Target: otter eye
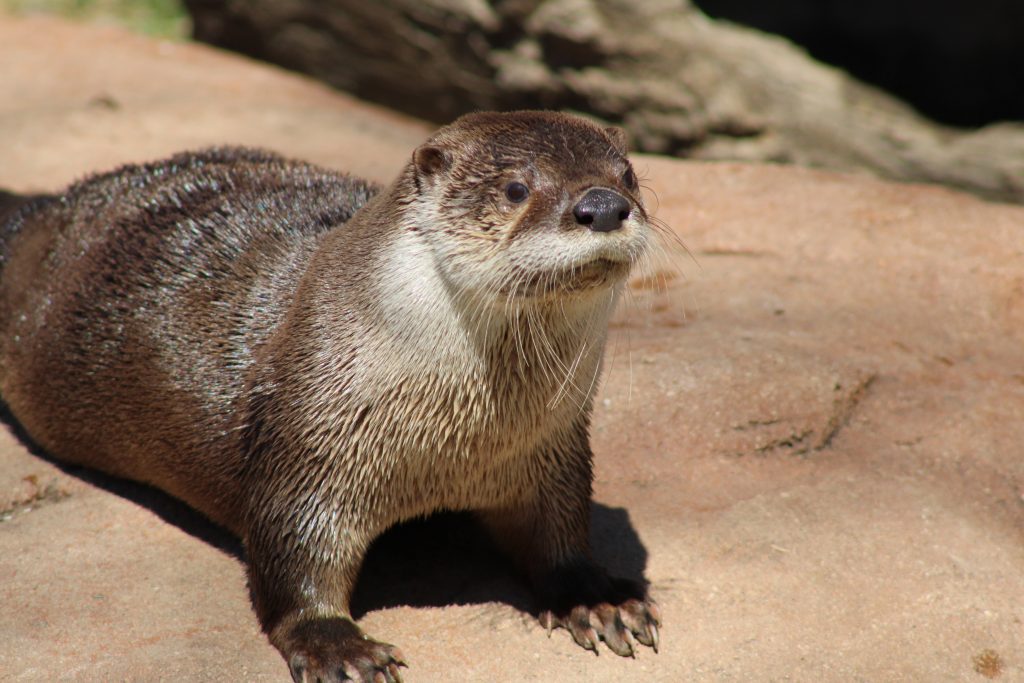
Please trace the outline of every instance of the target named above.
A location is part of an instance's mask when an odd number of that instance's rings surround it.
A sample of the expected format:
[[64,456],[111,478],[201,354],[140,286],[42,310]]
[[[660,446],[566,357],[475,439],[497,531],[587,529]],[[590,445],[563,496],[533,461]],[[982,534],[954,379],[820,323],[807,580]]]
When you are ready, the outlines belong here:
[[622,181],[625,186],[630,189],[635,189],[637,186],[637,179],[635,173],[631,167],[624,172],[622,177]]
[[506,188],[505,193],[508,200],[514,203],[520,203],[526,200],[529,195],[529,188],[522,183],[516,182],[511,182]]

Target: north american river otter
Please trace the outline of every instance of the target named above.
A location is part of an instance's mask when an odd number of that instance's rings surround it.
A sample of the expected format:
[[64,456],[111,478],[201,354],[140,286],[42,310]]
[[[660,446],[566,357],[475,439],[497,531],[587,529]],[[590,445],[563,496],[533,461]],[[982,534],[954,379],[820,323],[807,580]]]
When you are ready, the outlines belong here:
[[579,644],[596,652],[599,639],[620,655],[631,655],[637,642],[657,648],[660,616],[641,585],[610,577],[593,560],[587,543],[593,466],[587,429],[610,316],[630,269],[647,249],[651,231],[621,131],[550,111],[470,114],[441,129],[415,152],[397,180],[388,188],[260,151],[229,148],[190,153],[89,178],[58,195],[8,203],[0,245],[0,394],[35,442],[56,458],[152,484],[187,502],[244,539],[253,606],[271,642],[282,652],[296,681],[400,680],[401,655],[395,647],[367,638],[349,616],[349,598],[364,554],[373,539],[393,524],[440,510],[472,510],[528,577],[540,600],[542,624],[567,628]]

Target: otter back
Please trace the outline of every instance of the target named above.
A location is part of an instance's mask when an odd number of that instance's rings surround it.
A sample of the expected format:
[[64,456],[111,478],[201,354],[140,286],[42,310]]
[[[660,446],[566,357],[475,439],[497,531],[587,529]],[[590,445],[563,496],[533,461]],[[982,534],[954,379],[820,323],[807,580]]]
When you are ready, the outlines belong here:
[[[239,466],[237,454],[227,448],[221,458],[205,459],[209,471],[201,477],[188,476],[196,466],[185,450],[215,451],[224,442],[247,368],[280,318],[311,251],[326,231],[347,221],[377,190],[363,181],[252,149],[220,148],[178,155],[161,163],[125,167],[81,181],[60,196],[40,199],[15,210],[2,234],[3,271],[0,275],[0,390],[24,427],[41,446],[60,458],[157,485],[223,522],[219,501],[233,488],[229,474]],[[131,453],[148,452],[144,467]],[[195,481],[206,481],[209,491],[195,491]]]

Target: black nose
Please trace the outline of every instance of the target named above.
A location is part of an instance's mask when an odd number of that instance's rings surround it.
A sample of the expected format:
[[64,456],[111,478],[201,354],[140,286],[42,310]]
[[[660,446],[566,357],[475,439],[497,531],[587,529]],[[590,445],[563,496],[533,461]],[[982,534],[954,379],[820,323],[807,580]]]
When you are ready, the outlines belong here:
[[573,209],[573,213],[579,225],[585,225],[593,231],[607,232],[619,229],[623,220],[629,217],[631,210],[631,204],[625,197],[613,191],[606,189],[596,188],[588,191]]

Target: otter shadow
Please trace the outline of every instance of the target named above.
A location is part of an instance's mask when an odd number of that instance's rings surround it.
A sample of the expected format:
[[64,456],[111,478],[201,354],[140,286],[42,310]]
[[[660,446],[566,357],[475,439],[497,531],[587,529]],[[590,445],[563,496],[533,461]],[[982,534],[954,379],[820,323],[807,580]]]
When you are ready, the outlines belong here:
[[4,424],[25,448],[33,455],[51,464],[66,474],[147,508],[163,520],[216,548],[243,561],[244,555],[240,540],[228,531],[177,499],[149,485],[113,476],[85,467],[60,461],[52,456],[34,441],[6,405],[0,400],[0,424]]
[[[526,583],[514,570],[509,559],[498,551],[483,528],[478,525],[470,513],[438,513],[427,518],[400,524],[383,534],[373,543],[364,562],[352,600],[352,615],[357,618],[373,610],[397,606],[436,607],[440,606],[503,602],[525,612],[538,613],[532,594]],[[644,574],[648,554],[631,524],[627,510],[593,503],[591,539],[596,560],[613,575],[646,585]]]
[[[446,512],[396,525],[375,540],[366,557],[352,598],[351,613],[357,620],[370,611],[399,606],[430,607],[501,602],[534,615],[537,611],[530,589],[513,569],[509,560],[500,553],[471,514]],[[32,454],[52,464],[66,474],[147,508],[163,520],[215,548],[244,562],[244,548],[238,538],[185,504],[154,487],[57,460],[36,444],[5,405],[0,402],[0,420]],[[614,575],[647,585],[644,576],[648,554],[631,524],[627,510],[593,503],[591,542],[596,559]]]

